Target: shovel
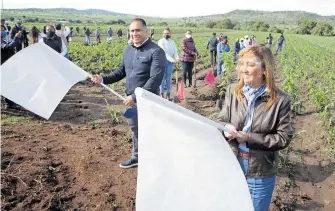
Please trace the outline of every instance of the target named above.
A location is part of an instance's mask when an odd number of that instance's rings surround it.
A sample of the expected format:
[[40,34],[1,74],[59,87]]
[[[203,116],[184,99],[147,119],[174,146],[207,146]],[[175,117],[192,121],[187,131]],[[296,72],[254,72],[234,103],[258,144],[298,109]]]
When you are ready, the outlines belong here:
[[[131,118],[135,117],[137,115],[137,111],[136,107],[127,107],[124,113],[123,114],[124,117],[128,119]],[[102,86],[111,92],[122,100],[126,100],[125,99],[123,96],[116,92],[112,89],[106,85],[102,83],[101,84]]]
[[176,67],[175,73],[176,83],[176,92],[174,96],[173,100],[175,103],[179,103],[180,101],[180,99],[178,97],[178,86],[179,88],[178,81],[178,71],[179,69],[176,63],[175,67]]
[[196,85],[196,58],[195,56],[194,65],[194,86],[193,86],[195,89]]

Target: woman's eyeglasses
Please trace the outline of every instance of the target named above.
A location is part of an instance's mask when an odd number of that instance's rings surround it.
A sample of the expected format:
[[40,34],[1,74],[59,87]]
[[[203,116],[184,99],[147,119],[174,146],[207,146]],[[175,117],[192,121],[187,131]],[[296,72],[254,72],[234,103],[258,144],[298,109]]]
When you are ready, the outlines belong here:
[[244,66],[252,68],[258,65],[262,65],[264,63],[262,62],[255,62],[243,61],[241,60],[237,62],[237,66],[240,67],[246,67]]

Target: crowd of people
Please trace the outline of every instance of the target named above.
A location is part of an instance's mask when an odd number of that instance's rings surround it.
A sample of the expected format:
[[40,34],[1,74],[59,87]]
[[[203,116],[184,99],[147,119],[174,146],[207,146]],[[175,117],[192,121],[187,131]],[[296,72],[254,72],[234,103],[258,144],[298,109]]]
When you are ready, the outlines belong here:
[[[274,81],[274,73],[275,69],[274,58],[271,50],[272,38],[270,33],[266,45],[256,43],[255,35],[250,40],[247,35],[237,40],[234,46],[236,69],[240,75],[238,83],[229,85],[226,90],[225,99],[222,109],[216,120],[230,125],[231,130],[222,134],[231,146],[236,155],[242,170],[245,175],[254,207],[256,211],[268,210],[275,185],[278,165],[278,152],[288,146],[293,135],[292,122],[290,118],[290,98],[288,94],[278,88]],[[152,41],[153,33],[149,33],[145,20],[136,17],[131,23],[128,31],[131,42],[125,49],[121,62],[117,69],[110,73],[102,76],[94,75],[91,80],[95,83],[111,84],[126,78],[126,97],[123,103],[128,108],[135,109],[135,114],[128,118],[128,126],[133,133],[132,140],[133,144],[131,158],[119,164],[121,168],[128,168],[137,167],[138,163],[138,137],[138,118],[136,104],[135,88],[140,87],[163,97],[170,98],[171,86],[171,80],[174,64],[180,61],[182,65],[183,80],[186,88],[188,79],[188,87],[192,86],[192,70],[195,61],[199,56],[192,34],[192,30],[187,30],[181,44],[181,57],[179,57],[176,45],[172,38],[172,31],[167,27],[163,32],[163,36],[157,44]],[[67,48],[72,29],[58,24],[54,26],[50,24],[45,26],[42,33],[36,27],[32,27],[29,33],[32,43],[43,42],[66,58]],[[1,27],[1,64],[21,49],[24,42],[24,28],[18,22],[10,31],[8,25],[2,22]],[[214,32],[208,42],[207,47],[211,54],[210,60],[213,66],[217,61],[218,69],[218,75],[222,74],[222,60],[224,53],[229,52],[228,36],[222,34],[217,38]],[[278,46],[276,52],[281,51],[285,39],[282,34],[278,40]],[[84,32],[86,36],[86,41],[89,42],[90,30],[85,27]],[[96,32],[96,39],[100,42],[101,31],[99,27]],[[107,40],[112,37],[113,31],[109,27]],[[122,31],[117,35],[122,37]],[[7,104],[11,105],[8,99]],[[166,88],[166,96],[164,92]]]

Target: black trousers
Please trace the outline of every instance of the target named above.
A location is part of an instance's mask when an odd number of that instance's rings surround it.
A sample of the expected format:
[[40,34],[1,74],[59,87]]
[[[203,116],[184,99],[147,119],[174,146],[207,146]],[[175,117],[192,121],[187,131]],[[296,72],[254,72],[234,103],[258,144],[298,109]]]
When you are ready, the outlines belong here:
[[182,62],[182,73],[184,85],[186,86],[186,76],[188,76],[189,84],[190,87],[192,84],[192,72],[194,64],[194,62]]
[[[216,50],[210,50],[210,59],[211,65],[215,65],[216,64],[217,52]],[[214,58],[214,62],[213,64],[213,60]]]

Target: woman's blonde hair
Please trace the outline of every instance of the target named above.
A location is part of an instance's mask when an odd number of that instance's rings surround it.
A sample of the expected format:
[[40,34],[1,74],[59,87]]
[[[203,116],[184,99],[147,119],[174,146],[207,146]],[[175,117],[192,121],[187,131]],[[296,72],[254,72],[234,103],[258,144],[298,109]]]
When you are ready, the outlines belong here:
[[[275,84],[274,80],[274,76],[275,66],[274,57],[270,49],[264,45],[255,45],[244,49],[240,52],[238,56],[239,58],[243,58],[245,56],[255,56],[259,58],[265,71],[263,78],[267,87],[267,91],[269,96],[269,98],[268,102],[266,106],[266,110],[269,110],[277,98],[278,93],[278,89]],[[235,88],[234,93],[237,97],[238,100],[241,100],[243,95],[242,90],[244,86],[244,81],[243,77],[240,77],[239,81],[236,87]],[[237,67],[237,68],[238,73],[242,72],[241,71],[239,67]]]

